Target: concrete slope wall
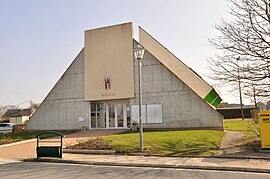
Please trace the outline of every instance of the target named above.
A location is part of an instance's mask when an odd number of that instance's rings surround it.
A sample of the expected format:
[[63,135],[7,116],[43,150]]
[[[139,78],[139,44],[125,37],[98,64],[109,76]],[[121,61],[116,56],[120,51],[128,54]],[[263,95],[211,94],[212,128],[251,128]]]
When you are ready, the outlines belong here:
[[154,56],[165,66],[180,79],[186,84],[203,99],[213,106],[217,106],[221,101],[221,99],[212,87],[207,83],[199,76],[192,70],[188,67],[174,55],[149,34],[140,27],[139,28],[139,35],[140,43]]
[[[152,55],[146,50],[144,57],[142,61],[142,90],[143,98],[142,100],[143,104],[163,104],[163,123],[159,124],[144,124],[145,128],[205,128],[212,129],[223,130],[223,117],[214,109],[208,104],[198,95],[175,75],[162,64]],[[135,92],[136,98],[131,100],[131,105],[138,105],[138,90],[137,75],[138,77],[137,68],[137,61],[134,61],[135,67]]]
[[86,119],[83,125],[88,126],[88,115],[90,106],[90,103],[84,101],[84,83],[83,79],[84,73],[83,67],[84,63],[83,56],[84,58],[84,50],[82,50],[75,59],[66,71],[58,81],[40,105],[39,107],[30,119],[30,120],[27,126],[27,130],[46,130],[69,129],[80,129],[81,123],[78,121],[79,117],[85,117]]

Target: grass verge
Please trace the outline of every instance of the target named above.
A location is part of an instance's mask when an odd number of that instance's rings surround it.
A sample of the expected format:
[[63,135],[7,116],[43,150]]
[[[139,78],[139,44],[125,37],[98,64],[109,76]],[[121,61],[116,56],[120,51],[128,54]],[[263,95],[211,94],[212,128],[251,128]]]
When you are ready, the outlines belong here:
[[[201,130],[191,130],[189,131],[147,131],[143,133],[144,148],[144,152],[148,154],[152,154],[168,156],[195,155],[214,155],[219,148],[221,139],[224,133],[219,131]],[[116,153],[135,153],[139,152],[139,132],[128,132],[126,133],[120,134],[103,137],[105,141],[110,142],[114,147]]]
[[245,136],[243,138],[240,142],[239,140],[239,145],[254,146],[251,148],[257,148],[260,140],[259,133],[259,124],[257,124],[251,119],[244,119],[246,120],[238,119],[230,119],[228,120],[224,120],[224,126],[225,130],[238,131],[239,131],[243,132]]
[[[1,134],[0,137],[0,145],[9,144],[7,143],[12,143],[24,140],[30,139],[34,139],[36,136],[37,135],[43,132],[46,132],[44,131],[36,131],[34,132],[25,132],[11,133]],[[68,134],[76,132],[77,131],[71,130],[67,130],[63,131],[56,131],[59,132],[65,135]]]
[[255,122],[251,119],[244,119],[246,120],[238,119],[227,119],[229,120],[224,120],[224,129],[226,130],[241,131],[248,136],[253,137],[257,137],[259,133],[259,124],[253,123]]

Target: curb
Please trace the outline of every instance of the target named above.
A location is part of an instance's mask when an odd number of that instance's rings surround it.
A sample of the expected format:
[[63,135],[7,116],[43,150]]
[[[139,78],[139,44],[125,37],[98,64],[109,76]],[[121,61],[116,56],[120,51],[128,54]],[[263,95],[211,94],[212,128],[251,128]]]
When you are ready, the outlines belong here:
[[100,155],[98,154],[103,155],[114,155],[115,153],[115,151],[113,150],[86,150],[88,149],[83,150],[69,149],[63,149],[63,153],[78,154],[93,154]]
[[136,156],[153,157],[164,157],[181,158],[209,158],[226,159],[243,159],[247,160],[251,159],[258,160],[270,160],[270,156],[268,157],[262,157],[246,156],[202,156],[190,155],[174,156],[165,156],[161,155],[147,154],[116,154],[114,155],[119,155]]
[[113,150],[98,150],[80,149],[65,149],[64,147],[63,152],[63,153],[74,154],[84,154],[103,155],[118,155],[135,156],[154,157],[162,157],[181,158],[208,158],[227,159],[242,159],[247,160],[251,159],[258,160],[270,160],[270,156],[268,157],[263,157],[257,156],[259,157],[253,156],[203,156],[191,155],[173,156],[169,156],[150,154],[131,153],[127,154],[121,153],[115,153],[115,151]]
[[30,140],[25,140],[17,142],[7,144],[1,145],[0,144],[0,148],[12,146],[16,145],[30,142],[35,141],[37,140],[35,139],[28,139]]
[[165,168],[184,169],[193,169],[208,170],[227,171],[250,172],[257,173],[270,173],[270,169],[253,168],[235,167],[214,166],[206,166],[186,165],[181,165],[161,164],[145,164],[125,163],[105,162],[100,162],[82,161],[68,160],[60,159],[40,158],[34,158],[32,159],[25,159],[22,161],[27,162],[40,162],[59,163],[79,164],[92,165],[112,166],[116,166],[135,167],[140,167],[159,168]]

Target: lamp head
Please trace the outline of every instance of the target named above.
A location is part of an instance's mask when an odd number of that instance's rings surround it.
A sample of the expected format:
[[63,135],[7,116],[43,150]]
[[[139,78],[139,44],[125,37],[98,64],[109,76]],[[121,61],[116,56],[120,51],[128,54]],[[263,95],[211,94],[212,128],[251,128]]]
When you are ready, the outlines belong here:
[[134,50],[134,55],[136,59],[142,59],[143,58],[145,49],[139,44],[138,44]]

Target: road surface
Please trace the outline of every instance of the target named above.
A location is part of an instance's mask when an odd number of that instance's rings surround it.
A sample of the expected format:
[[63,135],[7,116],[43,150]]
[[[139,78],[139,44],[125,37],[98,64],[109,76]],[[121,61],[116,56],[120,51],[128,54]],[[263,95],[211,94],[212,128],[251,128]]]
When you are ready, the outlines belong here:
[[216,178],[220,179],[235,178],[239,179],[243,178],[248,179],[260,179],[260,178],[264,179],[270,178],[270,174],[259,173],[241,172],[218,171],[206,170],[177,169],[161,168],[132,167],[101,166],[96,166],[76,164],[53,163],[31,162],[15,162],[5,161],[1,160],[0,163],[0,178],[3,179],[7,178],[9,179],[16,178],[25,179],[36,178],[40,179],[45,178],[66,178],[64,179],[72,178],[70,179],[79,178],[111,178],[115,179],[120,178],[148,178],[146,179],[153,178],[179,178]]

